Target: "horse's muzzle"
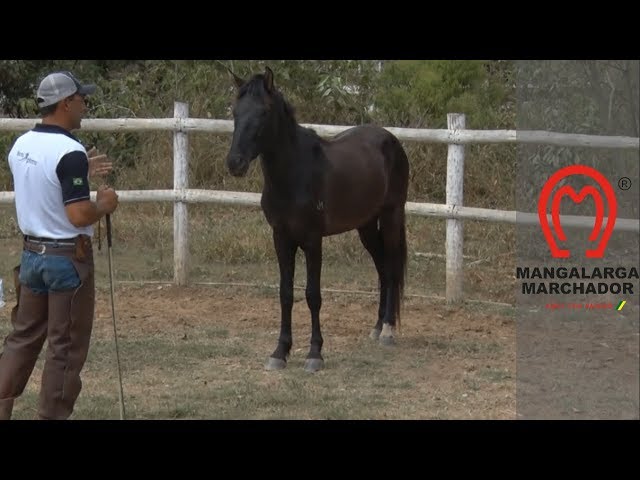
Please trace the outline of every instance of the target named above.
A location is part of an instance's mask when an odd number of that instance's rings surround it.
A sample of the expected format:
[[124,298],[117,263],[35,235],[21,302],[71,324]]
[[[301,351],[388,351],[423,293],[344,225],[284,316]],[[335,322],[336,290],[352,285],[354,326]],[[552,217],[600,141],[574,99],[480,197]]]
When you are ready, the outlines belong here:
[[232,176],[240,177],[245,176],[247,172],[249,167],[250,161],[245,159],[239,155],[229,155],[226,161],[227,167]]

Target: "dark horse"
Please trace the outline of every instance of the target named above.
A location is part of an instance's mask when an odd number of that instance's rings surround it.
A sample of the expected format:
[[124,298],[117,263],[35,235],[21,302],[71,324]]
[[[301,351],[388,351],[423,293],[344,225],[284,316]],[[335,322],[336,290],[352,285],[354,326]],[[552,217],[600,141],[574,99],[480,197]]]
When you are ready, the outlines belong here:
[[265,365],[267,369],[284,369],[292,344],[291,321],[295,260],[298,247],[305,252],[307,273],[306,298],[311,314],[312,334],[305,369],[312,372],[323,368],[324,362],[321,352],[323,341],[320,325],[321,294],[320,285],[323,237],[357,229],[362,243],[372,257],[379,276],[380,297],[378,319],[370,336],[385,345],[393,344],[396,324],[399,319],[406,269],[405,205],[407,196],[409,164],[406,154],[397,138],[385,129],[371,125],[354,126],[326,142],[313,131],[298,125],[291,106],[274,86],[273,72],[267,67],[264,74],[256,74],[246,82],[233,74],[239,90],[233,107],[234,129],[232,142],[226,161],[230,174],[244,177],[252,160],[260,155],[264,181],[261,203],[262,210],[273,231],[273,239],[280,270],[281,329],[277,347]]

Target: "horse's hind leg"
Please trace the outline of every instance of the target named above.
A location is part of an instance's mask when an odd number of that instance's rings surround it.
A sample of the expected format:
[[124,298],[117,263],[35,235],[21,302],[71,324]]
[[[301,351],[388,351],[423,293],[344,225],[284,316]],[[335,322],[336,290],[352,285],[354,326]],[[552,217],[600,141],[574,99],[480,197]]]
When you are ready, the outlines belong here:
[[310,350],[306,360],[304,369],[309,372],[314,372],[324,368],[324,361],[321,353],[323,342],[321,332],[319,316],[322,302],[320,284],[322,261],[322,237],[319,235],[303,247],[305,253],[307,273],[306,298],[307,304],[311,314],[311,319],[312,329]]
[[281,329],[277,347],[265,364],[265,368],[269,370],[274,370],[286,368],[286,363],[292,344],[292,334],[291,317],[293,302],[293,282],[295,270],[295,258],[297,246],[287,234],[281,231],[273,230],[273,236],[274,244],[278,260],[280,275],[280,290],[279,290],[281,309]]
[[378,228],[378,217],[375,217],[365,225],[358,229],[359,236],[362,243],[373,259],[379,278],[379,288],[380,294],[378,314],[378,319],[369,336],[374,340],[378,340],[382,329],[384,315],[386,310],[387,288],[387,281],[384,274],[383,250],[383,242],[380,230]]

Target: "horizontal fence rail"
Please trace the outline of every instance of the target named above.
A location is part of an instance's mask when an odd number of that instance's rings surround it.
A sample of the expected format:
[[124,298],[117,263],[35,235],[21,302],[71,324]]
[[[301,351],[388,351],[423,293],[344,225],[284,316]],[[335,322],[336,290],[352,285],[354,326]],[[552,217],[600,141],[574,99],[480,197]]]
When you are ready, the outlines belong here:
[[[539,131],[497,130],[469,130],[423,129],[391,127],[384,127],[401,140],[431,143],[460,144],[542,144],[558,146],[600,148],[640,149],[640,138],[623,136],[605,136]],[[118,119],[85,119],[82,123],[82,131],[149,131],[210,132],[221,134],[231,134],[233,130],[233,122],[229,120],[180,118],[141,119],[132,118],[122,118]],[[0,131],[26,131],[42,120],[39,119],[18,119],[0,118]],[[353,126],[342,126],[311,124],[302,124],[302,126],[314,129],[321,137],[329,138]]]
[[[203,203],[260,208],[261,193],[189,189],[181,191],[168,190],[132,190],[118,191],[119,203],[178,202],[193,204]],[[483,221],[512,224],[539,226],[539,219],[537,214],[514,211],[506,211],[472,207],[424,203],[406,202],[405,214],[426,217]],[[596,217],[568,215],[560,215],[561,224],[565,227],[588,228],[593,228]],[[617,218],[614,230],[623,231],[640,232],[640,220]],[[14,192],[0,192],[0,204],[14,204]],[[91,197],[95,202],[96,192],[92,191]],[[603,217],[603,224],[607,225],[607,217]],[[551,214],[547,214],[547,219],[552,222]]]
[[[623,136],[606,136],[540,131],[498,130],[466,130],[464,114],[448,114],[448,129],[425,129],[385,127],[401,141],[410,141],[447,144],[449,149],[447,157],[447,204],[406,202],[406,214],[447,219],[446,257],[447,261],[447,302],[455,302],[462,299],[463,257],[463,220],[472,220],[538,226],[539,221],[537,213],[497,210],[463,206],[464,144],[535,144],[571,147],[608,148],[639,151],[640,138]],[[232,134],[233,122],[229,120],[188,118],[188,105],[176,101],[174,108],[174,117],[153,119],[141,118],[85,119],[82,125],[82,131],[124,132],[169,131],[174,134],[174,190],[140,190],[118,191],[119,199],[122,203],[174,202],[174,282],[179,285],[187,284],[188,276],[188,253],[187,204],[204,203],[249,207],[259,207],[261,197],[259,193],[188,189],[188,134],[192,132],[210,132],[218,134]],[[18,119],[0,118],[0,131],[22,132],[30,129],[42,119]],[[596,218],[587,216],[560,215],[563,227],[592,228]],[[315,130],[321,137],[329,138],[353,126],[302,124],[302,126]],[[614,230],[640,232],[640,220],[617,218]],[[0,192],[0,204],[13,204],[14,192]],[[95,201],[96,191],[90,194]]]

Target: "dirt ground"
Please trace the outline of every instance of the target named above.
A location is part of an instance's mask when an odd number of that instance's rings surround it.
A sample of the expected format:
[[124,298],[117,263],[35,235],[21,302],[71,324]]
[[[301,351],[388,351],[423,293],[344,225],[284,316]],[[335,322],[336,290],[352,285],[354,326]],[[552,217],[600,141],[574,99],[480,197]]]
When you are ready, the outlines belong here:
[[[375,367],[386,369],[390,378],[402,378],[413,373],[412,387],[404,389],[402,402],[409,408],[398,416],[432,418],[436,412],[428,410],[432,401],[424,402],[426,397],[446,405],[446,416],[453,418],[515,418],[515,331],[513,319],[507,314],[473,306],[448,307],[444,303],[409,297],[404,305],[401,333],[393,350],[400,355],[392,361]],[[256,338],[256,344],[249,349],[255,357],[248,359],[254,368],[261,369],[263,363],[276,345],[280,322],[277,290],[199,286],[183,288],[166,285],[120,288],[117,297],[117,314],[119,333],[122,337],[172,332],[186,341],[203,328],[212,327],[228,331],[229,337]],[[321,318],[326,368],[321,375],[330,376],[334,371],[349,380],[344,368],[352,368],[351,359],[339,360],[359,349],[373,347],[367,336],[377,317],[377,298],[373,296],[324,293]],[[303,291],[296,291],[293,312],[294,343],[288,368],[301,369],[307,351],[310,334],[310,318]],[[111,325],[111,311],[105,295],[101,295],[97,307],[97,335],[109,336]],[[384,347],[373,344],[376,349],[385,351]],[[446,398],[454,392],[457,398]]]
[[[509,310],[473,305],[447,306],[444,302],[412,297],[405,299],[401,332],[394,347],[383,347],[367,338],[377,316],[377,297],[324,292],[321,319],[326,369],[313,375],[302,370],[310,336],[310,320],[303,291],[296,290],[293,312],[293,347],[286,371],[265,372],[262,365],[276,345],[279,328],[279,307],[277,290],[267,288],[195,286],[182,288],[169,285],[131,284],[117,286],[115,308],[127,400],[135,418],[249,418],[480,419],[515,419],[515,325]],[[113,329],[108,287],[102,284],[98,289],[93,344],[84,379],[84,396],[77,413],[78,418],[106,418],[117,413],[113,367]],[[29,417],[28,409],[34,410],[39,378],[39,365],[28,388],[33,400],[20,414]],[[8,331],[8,319],[13,298],[9,293],[8,306],[0,311],[2,334]],[[155,341],[169,342],[170,350],[185,352],[182,358],[155,348]],[[99,395],[111,397],[103,413],[91,402],[99,403]],[[181,396],[182,406],[167,410],[162,404]],[[230,388],[233,404],[222,392]],[[162,386],[180,394],[159,392]],[[216,401],[215,413],[211,413],[211,402]]]
[[[296,289],[293,311],[293,348],[285,371],[265,372],[263,364],[276,345],[280,325],[277,289],[264,287],[146,284],[122,282],[116,286],[115,305],[125,395],[129,419],[401,419],[638,418],[638,313],[636,305],[626,315],[554,320],[547,315],[525,322],[516,309],[488,304],[466,303],[450,306],[439,300],[410,296],[404,302],[401,332],[394,347],[383,347],[367,338],[377,314],[377,296],[324,291],[321,320],[326,368],[312,375],[302,371],[310,336],[310,320],[303,289]],[[83,377],[84,388],[73,419],[118,419],[118,403],[111,308],[108,284],[99,281],[92,346]],[[15,410],[16,418],[33,418],[36,413],[42,358]],[[12,288],[8,288],[6,308],[0,309],[0,335],[8,334],[10,309],[15,300]]]

